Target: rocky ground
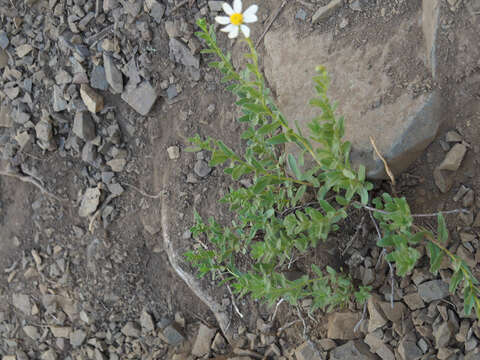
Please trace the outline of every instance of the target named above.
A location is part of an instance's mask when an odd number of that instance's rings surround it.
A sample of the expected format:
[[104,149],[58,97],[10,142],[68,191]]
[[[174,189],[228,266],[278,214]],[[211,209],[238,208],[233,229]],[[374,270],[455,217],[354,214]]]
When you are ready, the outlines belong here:
[[[464,314],[461,297],[449,294],[447,283],[452,273],[446,262],[437,278],[428,273],[428,259],[425,255],[411,275],[391,280],[390,269],[375,246],[376,234],[367,217],[359,233],[357,225],[365,214],[352,214],[351,223],[334,238],[344,242],[357,237],[340,261],[355,279],[376,289],[364,310],[353,305],[339,313],[310,315],[308,298],[296,309],[281,303],[272,308],[245,300],[233,299],[225,288],[218,289],[213,282],[194,283],[185,264],[171,267],[172,255],[190,249],[194,242],[189,231],[193,207],[201,208],[204,215],[228,216],[215,202],[231,185],[220,169],[208,168],[208,154],[186,154],[187,138],[197,133],[224,139],[231,147],[240,146],[232,96],[225,92],[218,73],[205,67],[206,59],[199,54],[202,45],[194,36],[196,18],[207,17],[211,22],[221,7],[220,1],[140,0],[0,0],[0,271],[0,356],[4,359],[190,359],[210,357],[218,359],[480,359],[480,320]],[[435,78],[413,63],[391,71],[395,85],[387,90],[395,96],[398,83],[415,96],[437,90],[443,97],[442,125],[434,141],[398,180],[397,192],[406,196],[417,214],[464,207],[470,209],[469,214],[449,215],[450,249],[467,261],[479,279],[480,182],[479,178],[480,96],[480,2],[476,0],[441,0]],[[308,0],[265,0],[260,4],[259,23],[252,27],[252,37],[257,40],[264,32],[293,31],[300,40],[314,34],[330,34],[342,48],[384,41],[374,30],[412,17],[421,5],[404,0]],[[244,49],[239,42],[232,43],[219,36],[221,45],[237,55]],[[299,269],[323,258],[319,248],[311,258],[297,261]],[[263,56],[271,46],[260,41],[259,51]],[[424,226],[435,226],[434,219],[422,218]],[[385,97],[376,107],[387,106],[391,98]],[[376,187],[390,190],[389,184],[379,182]],[[226,323],[218,323],[220,311]]]

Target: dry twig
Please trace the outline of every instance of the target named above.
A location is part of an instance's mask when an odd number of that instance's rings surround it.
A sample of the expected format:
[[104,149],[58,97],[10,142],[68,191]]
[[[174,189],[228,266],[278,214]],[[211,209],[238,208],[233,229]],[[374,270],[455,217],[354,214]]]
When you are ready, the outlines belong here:
[[387,162],[383,156],[382,156],[377,147],[373,138],[374,137],[370,137],[370,141],[376,154],[380,158],[384,165],[386,172],[389,177],[392,184],[392,187],[394,187],[396,183],[395,180],[393,173],[390,168]]
[[255,45],[256,49],[258,47],[260,43],[263,39],[266,34],[269,30],[273,23],[279,15],[284,7],[285,7],[288,1],[289,0],[283,0],[283,2],[282,3],[268,22],[263,32],[256,42]]
[[25,176],[11,172],[5,171],[0,171],[0,175],[12,177],[20,180],[24,182],[32,184],[38,188],[44,194],[48,196],[53,198],[58,201],[65,202],[69,200],[62,198],[61,198],[52,193],[45,189],[39,181],[34,178],[30,176]]
[[158,194],[152,195],[145,192],[139,188],[135,186],[128,183],[121,183],[124,185],[130,187],[138,192],[142,195],[149,198],[153,199],[157,199],[161,197],[161,196],[165,194],[165,193],[162,189]]

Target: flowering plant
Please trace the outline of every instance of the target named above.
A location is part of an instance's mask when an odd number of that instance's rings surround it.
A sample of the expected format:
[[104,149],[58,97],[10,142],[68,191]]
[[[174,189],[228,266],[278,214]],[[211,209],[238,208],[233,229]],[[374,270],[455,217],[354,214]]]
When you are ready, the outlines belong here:
[[[453,273],[449,290],[454,293],[463,281],[464,311],[468,315],[474,307],[480,318],[480,292],[479,283],[466,263],[446,248],[448,233],[442,213],[434,214],[438,219],[437,234],[415,225],[406,198],[397,198],[385,193],[381,197],[370,200],[370,192],[374,186],[365,179],[365,167],[352,168],[349,158],[351,144],[343,140],[345,119],[335,114],[336,107],[327,96],[329,78],[324,67],[317,67],[317,75],[313,79],[317,95],[309,104],[319,108],[320,114],[309,123],[310,133],[308,137],[292,127],[276,105],[260,71],[257,53],[244,23],[256,21],[257,6],[253,5],[243,12],[241,0],[234,0],[233,7],[225,3],[223,7],[229,17],[217,17],[216,21],[227,26],[221,30],[229,33],[229,38],[235,38],[242,30],[250,51],[244,56],[250,61],[243,70],[237,71],[231,63],[231,54],[222,52],[217,43],[214,27],[201,18],[197,23],[200,30],[196,35],[207,44],[202,53],[215,55],[219,60],[210,62],[209,66],[216,68],[223,74],[222,82],[230,84],[226,87],[238,97],[237,103],[243,114],[238,120],[247,128],[240,136],[247,143],[244,153],[240,155],[220,140],[210,138],[202,139],[197,135],[189,140],[195,145],[189,151],[207,150],[212,153],[210,166],[226,165],[223,171],[236,180],[248,176],[254,179],[251,187],[233,189],[220,201],[229,204],[236,217],[230,226],[222,226],[212,218],[206,223],[196,212],[192,235],[196,238],[205,233],[209,243],[185,254],[202,276],[209,273],[214,277],[219,276],[241,296],[248,294],[273,304],[283,299],[296,306],[301,298],[310,297],[313,301],[311,312],[318,308],[328,310],[347,305],[352,299],[363,305],[368,298],[371,286],[355,285],[349,275],[328,266],[322,269],[322,264],[313,265],[309,272],[297,278],[287,276],[292,263],[340,229],[340,225],[352,208],[367,210],[378,233],[378,246],[383,247],[390,268],[396,267],[398,275],[403,276],[411,272],[421,256],[418,248],[423,245],[427,248],[433,274],[437,272],[445,254],[451,261]],[[284,151],[285,143],[295,143],[301,151],[299,157]],[[304,156],[309,156],[315,161],[312,168],[304,170]],[[307,193],[316,200],[306,203],[304,199]],[[313,147],[315,141],[321,147]],[[393,290],[393,269],[391,279]]]

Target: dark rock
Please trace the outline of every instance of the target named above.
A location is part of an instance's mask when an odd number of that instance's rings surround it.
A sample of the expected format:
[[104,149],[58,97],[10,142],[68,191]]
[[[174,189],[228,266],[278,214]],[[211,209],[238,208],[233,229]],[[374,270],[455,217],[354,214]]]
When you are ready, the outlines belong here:
[[74,134],[83,140],[88,142],[96,138],[95,123],[91,116],[88,112],[83,111],[75,113],[73,128],[72,130]]

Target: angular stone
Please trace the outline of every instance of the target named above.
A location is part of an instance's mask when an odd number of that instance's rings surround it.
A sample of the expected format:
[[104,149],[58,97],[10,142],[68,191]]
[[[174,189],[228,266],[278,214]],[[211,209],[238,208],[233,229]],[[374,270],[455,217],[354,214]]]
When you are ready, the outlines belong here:
[[210,168],[207,162],[203,160],[199,160],[195,163],[194,167],[194,171],[196,175],[203,178],[208,176],[212,170],[212,168]]
[[22,131],[24,132],[21,132],[15,136],[15,140],[16,140],[21,150],[24,150],[28,145],[32,143],[32,136],[26,131]]
[[348,341],[347,343],[332,350],[330,354],[330,360],[374,360],[379,358],[376,355],[370,352],[367,345],[363,341],[358,340],[354,341]]
[[152,317],[147,311],[143,310],[140,317],[140,321],[142,328],[146,330],[148,332],[153,331],[155,328],[154,323]]
[[[270,31],[265,37],[265,46],[267,53],[265,61],[265,70],[267,78],[277,94],[278,105],[291,124],[297,121],[304,135],[310,133],[307,123],[320,114],[320,109],[307,106],[308,101],[316,96],[312,80],[316,74],[315,69],[318,64],[323,64],[331,75],[331,82],[328,94],[332,100],[338,102],[338,114],[345,116],[345,139],[352,142],[351,160],[354,165],[365,164],[369,178],[385,178],[386,174],[381,160],[376,157],[369,138],[373,138],[379,151],[385,158],[394,173],[398,173],[406,169],[434,139],[440,124],[438,113],[441,109],[442,103],[439,91],[421,95],[413,99],[409,91],[401,91],[394,100],[382,104],[380,100],[394,85],[385,69],[389,51],[422,36],[422,30],[417,24],[413,16],[395,25],[387,25],[393,34],[380,44],[365,45],[360,48],[337,46],[330,33],[318,33],[299,38],[293,28]],[[413,57],[428,58],[424,52],[426,47],[418,46],[418,53]],[[287,152],[297,152],[296,147],[288,145]],[[308,159],[306,166],[313,161]],[[412,60],[405,58],[405,62]]]
[[136,338],[140,337],[141,333],[141,332],[137,325],[133,322],[128,322],[121,330],[122,334],[123,334],[126,336]]
[[376,350],[376,354],[383,360],[396,360],[395,355],[390,345],[386,344],[381,344]]
[[348,340],[356,339],[361,337],[363,335],[358,331],[354,333],[354,328],[362,316],[358,313],[345,312],[343,313],[334,313],[330,315],[328,319],[327,332],[327,337],[331,339]]
[[169,345],[176,346],[182,343],[185,339],[184,337],[177,328],[176,324],[172,324],[167,326],[163,329],[163,335]]
[[96,138],[95,123],[91,116],[88,112],[83,111],[75,113],[74,122],[72,130],[74,134],[80,138],[85,141],[91,141]]
[[41,358],[41,360],[57,360],[57,355],[55,351],[56,350],[50,349],[42,353]]
[[295,350],[295,355],[297,360],[323,360],[320,354],[320,353],[314,343],[310,341],[306,341]]
[[457,171],[460,166],[466,153],[467,149],[464,144],[455,144],[452,148],[447,154],[443,161],[437,169],[442,170]]
[[462,142],[463,140],[461,136],[456,131],[452,130],[453,131],[449,131],[446,133],[445,140],[447,142]]
[[7,107],[0,104],[0,128],[10,128],[13,124],[12,118],[11,117],[8,111]]
[[108,89],[109,83],[107,82],[105,70],[103,66],[98,65],[93,67],[93,69],[90,75],[90,86],[95,89],[102,90],[104,90],[103,91]]
[[197,335],[194,345],[193,344],[192,354],[198,357],[203,357],[209,353],[212,341],[218,329],[213,329],[201,324],[199,329]]
[[381,309],[388,320],[394,322],[392,323],[396,323],[402,320],[406,311],[406,306],[401,302],[394,302],[393,304],[393,308],[391,307],[391,303],[389,302],[382,302],[379,304]]
[[423,354],[421,350],[418,347],[415,342],[404,338],[400,343],[398,347],[398,352],[400,355],[402,360],[417,360],[421,358]]
[[69,338],[71,333],[72,329],[71,327],[55,326],[50,326],[50,330],[55,338]]
[[39,121],[35,127],[35,128],[37,139],[41,141],[46,144],[47,143],[49,143],[53,136],[53,128],[51,122],[44,119],[43,118],[40,122]]
[[438,326],[438,327],[433,333],[435,339],[436,347],[438,348],[447,347],[450,342],[453,336],[455,329],[454,325],[450,322],[445,322]]
[[82,330],[75,330],[77,331],[73,331],[70,335],[70,343],[73,348],[76,348],[82,345],[84,342],[86,338],[87,334]]
[[121,94],[123,91],[123,78],[122,74],[113,61],[112,57],[105,53],[103,55],[103,59],[105,71],[106,80],[115,94]]
[[121,98],[128,104],[137,112],[143,116],[147,115],[150,111],[156,100],[158,95],[155,90],[150,84],[150,83],[145,81],[137,87],[133,89],[129,89],[123,92]]
[[171,146],[167,148],[167,152],[169,157],[171,160],[175,160],[179,158],[180,156],[180,152],[178,147],[176,146]]
[[102,110],[104,105],[103,97],[92,89],[89,85],[85,84],[81,84],[80,90],[80,94],[83,101],[88,110],[93,113],[96,113]]
[[412,293],[404,296],[403,300],[411,310],[416,310],[425,307],[425,304],[422,299],[418,293]]
[[64,70],[60,70],[57,74],[56,73],[55,80],[58,86],[59,85],[70,84],[72,81],[72,77],[68,72]]
[[13,306],[21,311],[26,315],[30,315],[31,313],[31,305],[30,300],[28,295],[24,294],[12,294],[12,300]]
[[436,185],[442,193],[444,193],[448,192],[451,188],[453,184],[453,174],[448,174],[448,172],[447,171],[443,171],[438,168],[436,168],[433,173],[434,179]]
[[449,295],[449,287],[447,283],[441,280],[432,280],[427,282],[423,283],[418,286],[418,290],[419,294],[423,301],[427,303],[437,300],[443,299]]
[[115,158],[117,159],[113,159],[107,162],[107,165],[110,166],[111,170],[114,172],[122,172],[126,164],[126,159],[122,158]]
[[4,50],[5,49],[7,48],[9,44],[9,40],[7,35],[5,31],[0,31],[0,48]]
[[314,24],[321,20],[322,20],[328,17],[339,8],[343,5],[343,0],[331,0],[328,4],[324,6],[319,8],[314,14],[312,18],[312,23]]
[[34,340],[38,340],[40,337],[39,331],[38,331],[37,327],[33,326],[24,326],[23,329],[24,333],[29,337]]
[[88,188],[83,195],[81,204],[79,210],[79,217],[86,217],[94,213],[98,206],[99,205],[101,192],[97,187],[93,188]]
[[63,95],[62,91],[58,86],[54,85],[53,90],[53,109],[55,112],[59,112],[65,110],[67,107],[67,103],[63,97]]
[[200,64],[199,58],[193,55],[188,47],[178,40],[172,37],[169,42],[170,50],[170,58],[174,61],[178,63],[182,64],[186,66],[191,66],[197,69],[199,68]]
[[380,300],[378,296],[370,296],[367,303],[368,312],[369,312],[368,332],[370,333],[374,331],[378,328],[380,328],[388,322],[380,307]]
[[18,57],[22,58],[30,53],[33,49],[32,45],[28,44],[24,44],[24,45],[17,46],[16,51]]
[[150,13],[150,15],[154,20],[156,23],[160,23],[162,19],[166,9],[164,5],[155,0],[146,0],[145,2],[145,6]]

